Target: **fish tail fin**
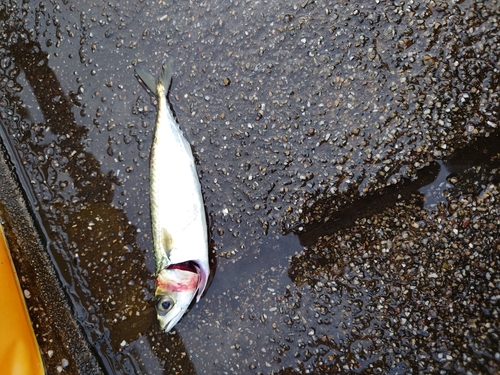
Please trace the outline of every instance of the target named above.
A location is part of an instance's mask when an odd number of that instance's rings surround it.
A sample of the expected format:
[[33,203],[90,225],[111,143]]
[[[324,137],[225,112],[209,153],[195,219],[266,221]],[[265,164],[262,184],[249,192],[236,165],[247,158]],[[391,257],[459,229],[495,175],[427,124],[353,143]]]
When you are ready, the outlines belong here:
[[161,83],[165,89],[166,90],[169,88],[173,73],[173,69],[174,63],[173,58],[169,58],[166,63],[162,66],[162,71],[159,78],[158,79],[158,83]]
[[144,84],[149,91],[150,91],[156,96],[158,95],[156,85],[156,81],[154,77],[148,72],[140,68],[135,68],[135,73],[140,82]]
[[150,91],[156,96],[158,96],[158,84],[162,85],[165,91],[167,91],[171,81],[173,73],[173,60],[171,57],[162,67],[162,71],[158,79],[156,79],[148,72],[140,68],[135,68],[135,73],[138,78],[147,88]]

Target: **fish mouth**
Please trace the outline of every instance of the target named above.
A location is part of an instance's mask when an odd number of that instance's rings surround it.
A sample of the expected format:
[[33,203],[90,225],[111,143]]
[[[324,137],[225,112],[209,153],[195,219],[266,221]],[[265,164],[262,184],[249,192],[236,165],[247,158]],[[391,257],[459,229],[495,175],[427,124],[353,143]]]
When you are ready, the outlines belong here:
[[195,273],[200,273],[200,268],[196,262],[192,261],[185,261],[187,262],[178,263],[170,265],[167,269],[177,269],[185,271],[187,271]]

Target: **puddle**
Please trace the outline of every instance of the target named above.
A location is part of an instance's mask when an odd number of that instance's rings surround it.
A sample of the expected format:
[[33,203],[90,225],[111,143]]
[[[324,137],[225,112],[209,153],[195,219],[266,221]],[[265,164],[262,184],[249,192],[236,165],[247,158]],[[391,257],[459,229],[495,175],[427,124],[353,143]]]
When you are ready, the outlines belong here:
[[[466,148],[457,152],[445,161],[441,160],[436,161],[439,165],[439,173],[432,183],[419,188],[419,192],[424,195],[424,209],[435,209],[438,204],[447,205],[446,192],[454,189],[454,185],[458,180],[470,175],[478,175],[481,169],[494,170],[498,167],[498,162],[492,161],[500,148],[500,141],[497,133],[492,136],[473,143]],[[493,173],[489,181],[479,179],[474,181],[476,185],[475,190],[481,189],[481,185],[498,180],[498,176]]]

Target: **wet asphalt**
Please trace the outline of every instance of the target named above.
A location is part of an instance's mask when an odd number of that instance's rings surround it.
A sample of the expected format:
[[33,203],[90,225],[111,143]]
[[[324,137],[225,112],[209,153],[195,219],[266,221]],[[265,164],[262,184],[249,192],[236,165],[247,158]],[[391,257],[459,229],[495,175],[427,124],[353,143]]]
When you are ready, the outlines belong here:
[[[8,155],[75,321],[97,360],[101,371],[110,374],[168,374],[449,373],[494,374],[500,371],[499,166],[500,7],[497,1],[421,2],[359,1],[324,2],[304,0],[287,3],[267,1],[162,2],[39,2],[24,4],[8,1],[0,5],[0,115],[3,152]],[[168,98],[196,157],[208,216],[213,280],[206,294],[169,335],[159,331],[154,312],[154,270],[149,211],[149,152],[154,133],[156,105],[133,75],[136,65],[156,73],[169,56],[175,59],[175,73]],[[76,352],[60,364],[50,360],[59,347],[41,350],[50,373],[69,372],[68,363],[76,369]],[[58,336],[57,330],[38,329],[38,337]],[[27,301],[35,317],[37,300]]]

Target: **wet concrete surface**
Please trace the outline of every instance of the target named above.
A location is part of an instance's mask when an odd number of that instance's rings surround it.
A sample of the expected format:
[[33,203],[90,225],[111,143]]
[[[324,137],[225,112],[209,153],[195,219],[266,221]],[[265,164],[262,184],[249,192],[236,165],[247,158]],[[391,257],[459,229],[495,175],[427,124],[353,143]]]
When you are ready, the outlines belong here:
[[[329,2],[299,1],[286,5],[279,1],[149,2],[38,2],[4,2],[0,7],[1,135],[74,316],[105,373],[137,374],[214,373],[432,373],[494,373],[499,371],[499,212],[498,149],[500,53],[499,2]],[[169,55],[176,59],[175,74],[170,93],[172,107],[196,155],[208,215],[214,276],[207,294],[168,335],[158,330],[154,314],[154,269],[149,212],[149,151],[154,132],[156,107],[132,74],[136,64],[157,72]]]

